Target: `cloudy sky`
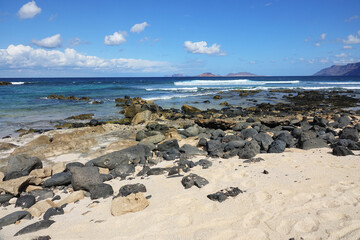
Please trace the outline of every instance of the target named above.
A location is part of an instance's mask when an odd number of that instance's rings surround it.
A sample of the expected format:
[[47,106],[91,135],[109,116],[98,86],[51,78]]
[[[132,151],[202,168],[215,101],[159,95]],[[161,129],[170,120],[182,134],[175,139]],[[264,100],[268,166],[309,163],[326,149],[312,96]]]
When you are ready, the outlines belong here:
[[354,0],[226,0],[196,0],[171,1],[167,0],[107,0],[101,1],[39,0],[35,1],[23,0],[0,0],[0,77],[93,76],[162,76],[175,73],[187,75],[195,75],[205,72],[211,72],[217,74],[246,71],[262,75],[310,75],[325,67],[335,64],[343,64],[360,61],[360,0]]

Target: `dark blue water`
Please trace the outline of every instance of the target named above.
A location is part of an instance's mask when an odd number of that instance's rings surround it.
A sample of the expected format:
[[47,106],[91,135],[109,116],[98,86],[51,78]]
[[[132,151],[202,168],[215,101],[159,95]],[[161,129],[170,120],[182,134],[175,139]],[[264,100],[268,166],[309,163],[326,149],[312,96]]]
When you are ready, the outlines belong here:
[[[2,78],[0,81],[8,81],[14,84],[9,86],[0,86],[0,137],[5,135],[19,128],[40,127],[44,128],[53,126],[52,121],[58,121],[70,116],[85,113],[94,113],[96,119],[114,119],[121,118],[120,109],[115,107],[115,99],[127,95],[133,97],[141,97],[148,100],[153,100],[158,104],[166,108],[180,108],[182,104],[187,103],[201,102],[220,91],[229,91],[235,89],[261,89],[266,90],[276,88],[296,88],[312,90],[323,89],[345,89],[360,90],[360,77],[311,77],[220,77],[202,78],[196,77],[174,78],[50,78]],[[91,102],[78,101],[66,101],[46,99],[51,94],[81,97],[86,95],[94,101],[102,101],[104,104],[91,104]],[[197,106],[201,108],[210,107],[201,105]]]

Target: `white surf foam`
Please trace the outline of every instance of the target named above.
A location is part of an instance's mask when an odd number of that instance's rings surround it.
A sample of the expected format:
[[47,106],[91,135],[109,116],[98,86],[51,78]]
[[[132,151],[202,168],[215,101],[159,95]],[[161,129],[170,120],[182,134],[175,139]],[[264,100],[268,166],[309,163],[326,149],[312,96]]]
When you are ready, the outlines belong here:
[[25,83],[26,82],[10,82],[14,85],[21,85]]
[[149,88],[145,90],[148,91],[167,91],[184,92],[195,92],[199,89],[196,87],[192,87],[190,88]]
[[220,85],[224,86],[229,85],[256,85],[277,84],[296,84],[301,82],[299,80],[289,81],[253,81],[246,79],[238,79],[236,80],[200,80],[184,81],[174,82],[174,85],[179,86],[209,86]]
[[360,82],[321,82],[317,84],[326,85],[360,85]]

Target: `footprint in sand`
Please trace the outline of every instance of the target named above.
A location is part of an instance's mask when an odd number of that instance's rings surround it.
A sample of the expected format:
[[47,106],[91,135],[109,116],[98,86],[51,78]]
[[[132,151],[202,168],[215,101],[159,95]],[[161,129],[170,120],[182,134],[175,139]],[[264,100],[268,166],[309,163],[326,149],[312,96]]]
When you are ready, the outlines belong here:
[[319,226],[319,222],[318,220],[311,217],[305,217],[305,218],[297,222],[294,226],[294,230],[301,233],[308,233],[313,232],[318,230]]
[[193,221],[193,218],[190,216],[186,215],[182,214],[184,215],[181,215],[174,217],[174,221],[176,225],[176,226],[181,227],[187,227],[191,225],[192,225]]
[[263,212],[259,211],[254,211],[247,214],[243,217],[243,221],[242,223],[243,227],[247,228],[251,228],[255,227],[260,224],[260,222],[263,216]]
[[236,239],[243,240],[269,240],[268,233],[265,232],[259,229],[257,229],[253,228],[246,232],[238,238]]
[[282,219],[278,225],[277,224],[276,231],[279,233],[284,235],[288,235],[291,231],[295,222],[294,220],[288,219],[283,219],[283,221]]
[[246,180],[248,181],[245,181],[241,184],[244,186],[248,188],[251,188],[256,186],[256,183],[255,182],[251,180]]
[[271,196],[268,192],[262,191],[257,192],[253,193],[253,195],[256,201],[261,202],[259,203],[269,202],[271,200],[272,196],[272,194]]
[[321,210],[317,212],[317,214],[320,218],[321,219],[327,221],[338,221],[348,219],[348,216],[345,214],[344,213],[332,210]]
[[336,208],[340,206],[341,205],[339,201],[335,199],[331,200],[327,200],[327,201],[323,203],[323,206],[326,208]]
[[296,201],[306,203],[310,201],[314,198],[314,195],[309,193],[300,193],[296,195],[292,198]]

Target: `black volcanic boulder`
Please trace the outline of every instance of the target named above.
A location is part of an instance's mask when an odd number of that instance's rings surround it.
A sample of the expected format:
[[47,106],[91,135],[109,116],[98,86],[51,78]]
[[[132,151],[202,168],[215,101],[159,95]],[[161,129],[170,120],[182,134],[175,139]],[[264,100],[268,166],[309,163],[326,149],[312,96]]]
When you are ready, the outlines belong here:
[[178,149],[179,149],[179,145],[177,140],[175,139],[171,139],[173,140],[168,140],[158,145],[157,148],[160,152],[164,152],[168,150],[173,148]]
[[131,194],[135,194],[141,192],[147,192],[147,191],[146,187],[142,184],[138,183],[134,184],[128,184],[123,186],[119,189],[119,193],[118,196],[125,197]]
[[206,179],[195,174],[192,174],[192,173],[187,176],[183,177],[181,181],[182,184],[185,188],[186,189],[190,188],[195,185],[196,186],[199,188],[201,188],[209,183]]
[[258,142],[261,147],[262,150],[268,151],[269,147],[274,140],[273,140],[271,136],[265,133],[261,132],[254,136],[254,139]]
[[64,210],[62,208],[58,207],[52,207],[48,209],[44,214],[43,219],[45,220],[49,220],[50,218],[51,217],[56,215],[60,215],[64,214]]
[[301,148],[302,149],[306,150],[314,148],[326,148],[330,147],[328,145],[323,139],[319,138],[312,138],[314,139],[309,139],[303,142],[302,141]]
[[256,140],[252,140],[252,141],[247,141],[243,148],[240,149],[238,153],[239,158],[244,159],[248,159],[253,157],[259,153],[260,153],[260,147]]
[[43,182],[42,186],[45,187],[62,186],[69,185],[71,182],[71,173],[69,172],[60,172],[62,173],[57,173],[52,176],[48,179]]
[[258,131],[253,128],[249,128],[241,130],[241,133],[244,139],[251,138],[252,138],[259,133],[258,132]]
[[228,197],[234,197],[241,193],[243,193],[244,192],[237,187],[230,187],[226,189],[223,189],[213,194],[210,194],[206,196],[211,200],[221,202],[225,201]]
[[342,139],[348,139],[352,140],[356,142],[359,141],[359,133],[357,129],[353,128],[346,127],[345,130],[344,128],[340,134],[339,138]]
[[354,153],[350,150],[347,148],[343,146],[337,146],[333,148],[332,154],[336,156],[341,156],[354,155]]
[[88,191],[90,191],[91,184],[92,185],[101,184],[103,183],[102,178],[97,167],[72,167],[70,170],[72,175],[71,179],[71,183],[75,191],[78,190],[84,189]]
[[19,197],[16,202],[15,207],[28,208],[29,208],[33,205],[34,205],[36,201],[34,196],[32,195],[25,195],[20,197]]
[[111,185],[103,183],[99,184],[91,185],[90,188],[90,198],[93,199],[106,198],[113,195],[113,189]]
[[277,139],[271,143],[268,150],[269,153],[280,153],[284,152],[284,151],[286,147],[286,143],[284,141]]
[[33,169],[37,169],[42,168],[42,162],[39,158],[35,157],[32,157],[24,155],[17,155],[13,156],[8,157],[8,163],[6,172],[5,176],[5,180],[9,180],[15,177],[9,177],[17,175],[16,173],[21,173],[17,176],[19,177],[28,175]]
[[113,152],[94,159],[86,163],[86,166],[96,166],[111,169],[109,170],[114,169],[122,165],[126,165],[130,163],[138,164],[140,162],[144,162],[152,156],[152,154],[150,150],[147,146],[140,144],[139,144],[122,150]]
[[296,142],[294,138],[293,137],[290,132],[284,131],[282,132],[278,135],[277,136],[276,138],[277,140],[281,140],[285,142],[286,143],[286,147],[290,148],[295,146]]
[[29,233],[35,232],[40,230],[45,229],[51,226],[55,221],[51,220],[43,220],[29,225],[25,227],[16,233],[14,236],[17,236]]

